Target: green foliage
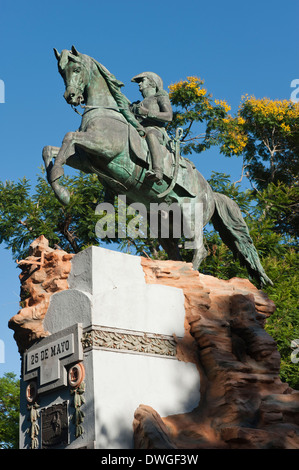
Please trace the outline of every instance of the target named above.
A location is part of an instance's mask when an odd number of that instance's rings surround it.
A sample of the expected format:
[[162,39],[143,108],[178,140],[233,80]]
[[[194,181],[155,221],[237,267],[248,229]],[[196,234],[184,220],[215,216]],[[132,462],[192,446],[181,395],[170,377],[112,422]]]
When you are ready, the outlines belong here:
[[244,156],[250,176],[255,182],[259,189],[266,188],[270,182],[276,183],[281,182],[291,185],[298,183],[299,161],[299,139],[298,135],[299,127],[299,103],[294,103],[288,100],[271,100],[267,98],[257,99],[251,96],[246,98],[241,104],[238,113],[245,122],[244,128],[248,141],[248,143],[244,149]]
[[286,247],[282,247],[280,256],[267,256],[264,260],[264,265],[268,272],[274,283],[273,287],[268,287],[264,289],[276,305],[276,311],[267,321],[266,330],[277,342],[278,349],[281,355],[281,378],[288,383],[292,387],[299,390],[299,364],[291,361],[291,341],[299,338],[299,308],[298,304],[299,286],[299,278],[298,274],[299,268],[299,256],[295,249]]
[[11,373],[7,373],[2,377],[0,379],[0,449],[17,449],[19,440],[19,380],[17,380],[15,374]]
[[[12,251],[14,258],[22,259],[28,255],[29,246],[33,240],[43,234],[49,241],[51,247],[58,246],[68,252],[76,253],[90,245],[99,245],[100,241],[96,236],[95,227],[99,217],[95,213],[96,206],[105,199],[103,188],[95,175],[80,175],[72,177],[66,177],[63,182],[69,189],[72,195],[70,204],[66,207],[62,206],[55,197],[52,189],[43,176],[39,176],[36,187],[32,189],[29,181],[25,178],[17,182],[6,181],[5,183],[0,182],[0,243],[4,243]],[[111,239],[105,238],[104,243],[111,243]]]
[[[271,204],[271,212],[280,212],[280,217],[275,216],[275,225],[274,229],[298,238],[299,232],[299,103],[294,103],[288,100],[271,100],[267,98],[257,99],[252,96],[245,96],[235,117],[228,114],[230,108],[225,101],[213,100],[211,95],[203,88],[203,80],[190,76],[186,80],[170,85],[170,98],[176,110],[174,114],[175,118],[168,131],[173,131],[178,125],[184,128],[182,147],[184,153],[201,152],[213,145],[217,145],[224,156],[243,155],[243,172],[248,177],[256,191],[268,189],[269,201],[280,198],[282,204]],[[194,126],[197,122],[201,124],[194,133]],[[284,182],[284,187],[278,186]]]
[[[260,192],[254,190],[240,191],[239,187],[231,183],[228,175],[214,173],[211,178],[210,183],[215,191],[221,192],[234,199],[241,207],[252,238],[260,256],[262,264],[267,274],[273,282],[274,286],[265,286],[263,289],[276,304],[276,312],[267,320],[265,329],[276,342],[281,356],[281,379],[289,383],[291,387],[299,390],[299,364],[291,362],[291,341],[299,338],[299,307],[298,303],[299,289],[299,259],[298,246],[293,238],[287,233],[281,233],[276,230],[277,222],[281,218],[282,210],[289,205],[293,194],[289,187],[282,183],[275,185],[271,183],[267,188]],[[205,230],[205,241],[209,254],[200,267],[201,272],[224,279],[229,279],[234,276],[248,278],[247,271],[241,267],[238,261],[234,260],[232,254],[222,242],[216,232],[212,230]],[[275,201],[275,194],[279,195]],[[255,284],[254,280],[250,281]]]
[[182,154],[186,155],[195,152],[201,152],[219,143],[219,125],[227,115],[230,108],[224,100],[213,100],[212,95],[207,93],[207,90],[202,86],[204,81],[196,77],[187,77],[187,79],[169,86],[169,94],[171,102],[175,109],[173,121],[168,125],[167,130],[170,135],[174,135],[176,127],[180,127],[184,130],[181,145]]
[[286,237],[291,244],[297,244],[299,233],[299,188],[297,184],[293,184],[291,185],[286,182],[278,181],[275,183],[270,182],[262,191],[255,190],[255,196],[258,204],[260,204],[263,208],[264,216],[273,221],[274,222],[273,229],[277,232]]

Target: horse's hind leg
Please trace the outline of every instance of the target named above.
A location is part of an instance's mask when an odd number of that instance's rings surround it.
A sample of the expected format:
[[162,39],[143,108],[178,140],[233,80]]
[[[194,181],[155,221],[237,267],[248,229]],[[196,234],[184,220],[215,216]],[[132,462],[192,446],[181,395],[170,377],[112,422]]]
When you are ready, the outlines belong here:
[[194,269],[198,269],[201,263],[206,257],[208,253],[203,243],[203,230],[204,224],[203,203],[200,201],[193,201],[193,205],[189,204],[183,207],[184,227],[184,234],[187,239],[185,242],[185,249],[193,249],[193,256],[192,263]]
[[158,239],[160,244],[167,254],[169,259],[177,261],[181,261],[182,260],[179,249],[178,245],[178,241],[177,239],[169,238],[165,238],[159,237]]
[[198,269],[201,263],[206,257],[208,255],[208,251],[207,251],[202,243],[199,248],[195,248],[192,261],[193,267],[196,271]]

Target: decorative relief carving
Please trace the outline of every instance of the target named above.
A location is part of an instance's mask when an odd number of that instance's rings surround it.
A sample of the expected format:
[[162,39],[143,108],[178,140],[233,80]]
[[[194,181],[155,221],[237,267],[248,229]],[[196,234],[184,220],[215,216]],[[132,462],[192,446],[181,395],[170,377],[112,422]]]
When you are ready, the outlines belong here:
[[39,445],[38,438],[40,427],[38,423],[38,420],[40,416],[40,409],[39,411],[40,405],[36,402],[31,405],[27,405],[27,407],[29,411],[29,416],[28,420],[32,423],[29,429],[26,431],[30,433],[31,444],[30,447],[32,449],[37,449]]
[[41,448],[44,449],[54,448],[58,446],[63,446],[69,443],[68,431],[68,418],[67,401],[62,402],[43,409],[41,411]]
[[124,351],[128,351],[133,353],[157,355],[163,356],[176,357],[176,341],[174,337],[151,334],[126,332],[119,330],[114,330],[102,329],[97,328],[86,332],[83,335],[82,343],[84,349],[95,347],[96,348],[110,349]]
[[81,410],[81,406],[85,403],[85,399],[84,395],[85,391],[85,383],[81,382],[79,386],[70,391],[72,392],[71,393],[74,397],[73,407],[75,408],[75,412],[73,416],[73,423],[74,421],[76,431],[75,432],[75,438],[77,438],[81,436],[84,432],[83,422],[84,422],[85,413]]

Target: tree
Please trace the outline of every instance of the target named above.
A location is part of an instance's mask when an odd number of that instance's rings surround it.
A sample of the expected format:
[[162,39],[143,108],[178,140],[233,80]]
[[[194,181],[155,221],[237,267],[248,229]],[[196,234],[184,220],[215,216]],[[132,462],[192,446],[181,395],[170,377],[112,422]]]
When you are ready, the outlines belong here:
[[15,374],[9,372],[0,378],[0,448],[5,449],[17,449],[19,440],[19,380],[17,380]]
[[[175,106],[174,119],[167,129],[171,134],[179,125],[184,131],[182,141],[184,155],[195,151],[199,153],[214,145],[218,146],[221,153],[229,157],[233,155],[243,155],[245,164],[250,178],[254,180],[260,189],[265,187],[271,182],[275,183],[279,181],[288,184],[298,184],[299,156],[299,104],[288,100],[271,100],[267,98],[258,99],[253,96],[244,96],[235,117],[228,113],[231,108],[225,100],[213,99],[202,86],[204,81],[197,77],[186,77],[188,78],[169,86],[171,103]],[[200,127],[195,125],[204,124]]]
[[38,176],[35,188],[31,185],[30,181],[25,178],[16,182],[10,181],[0,182],[0,243],[4,243],[12,252],[14,259],[22,259],[28,256],[29,247],[33,240],[42,234],[48,239],[50,247],[59,247],[70,253],[76,253],[89,246],[116,243],[122,251],[132,249],[135,253],[160,258],[166,256],[156,240],[119,236],[119,229],[124,232],[126,227],[133,216],[126,212],[125,222],[119,216],[117,203],[115,199],[116,228],[114,237],[99,238],[96,232],[96,224],[104,214],[97,214],[96,207],[105,201],[105,190],[96,175],[87,175],[79,174],[73,177],[65,177],[64,183],[69,189],[72,195],[70,203],[67,207],[62,206],[57,200],[51,187],[47,182],[42,173]]
[[[99,241],[95,233],[95,226],[98,219],[95,213],[96,205],[103,201],[104,193],[103,188],[95,175],[80,175],[65,178],[65,183],[69,188],[72,194],[71,202],[68,207],[63,207],[54,196],[53,190],[42,175],[38,176],[36,188],[32,188],[30,182],[25,178],[17,182],[7,181],[0,184],[0,243],[5,243],[12,251],[14,258],[22,259],[28,255],[29,246],[33,240],[42,234],[49,240],[49,244],[53,247],[57,245],[68,252],[76,253],[90,245],[98,245]],[[111,243],[111,239],[105,239],[106,243]]]
[[222,125],[228,114],[230,107],[225,100],[214,100],[203,86],[204,81],[198,77],[187,77],[187,79],[169,86],[169,93],[170,99],[174,108],[174,114],[172,122],[168,125],[167,129],[170,135],[174,135],[176,127],[183,127],[183,134],[181,142],[182,155],[187,155],[193,152],[200,153],[214,145],[219,145],[219,134]]
[[[299,338],[299,306],[297,301],[299,293],[299,259],[298,246],[290,241],[289,237],[275,231],[275,212],[271,213],[266,209],[269,205],[268,194],[268,188],[258,193],[254,190],[241,191],[239,186],[231,182],[229,175],[214,173],[210,179],[210,183],[214,190],[221,192],[235,199],[241,207],[253,241],[258,251],[265,270],[273,282],[273,286],[264,286],[264,290],[274,302],[276,306],[276,312],[267,320],[265,328],[277,343],[278,349],[281,355],[281,378],[294,388],[299,389],[298,363],[291,361],[291,342]],[[225,279],[229,279],[233,277],[241,277],[248,278],[247,272],[233,257],[231,253],[214,230],[205,229],[205,242],[209,255],[201,264],[200,269],[202,273]]]
[[[281,378],[299,390],[298,365],[290,361],[291,353],[291,341],[299,337],[298,280],[299,190],[298,186],[299,124],[299,104],[286,100],[281,101],[244,96],[235,117],[229,114],[230,108],[226,101],[213,100],[211,95],[202,89],[203,80],[191,77],[169,86],[172,103],[176,106],[175,119],[170,130],[180,125],[184,130],[182,144],[184,155],[193,152],[200,153],[213,145],[218,146],[220,152],[227,157],[238,156],[243,157],[243,168],[241,180],[245,177],[249,178],[250,185],[247,191],[242,192],[236,183],[232,183],[229,176],[215,173],[210,179],[210,183],[215,191],[221,192],[234,199],[240,206],[265,270],[274,283],[274,287],[268,286],[264,288],[276,305],[276,311],[267,322],[266,329],[277,342],[281,358]],[[246,272],[233,257],[216,232],[209,227],[205,231],[205,241],[209,254],[200,267],[201,272],[226,279],[236,276],[248,277]]]
[[271,100],[267,98],[257,99],[253,97],[246,97],[240,106],[238,113],[244,120],[243,129],[247,137],[247,143],[243,151],[245,162],[251,178],[255,181],[259,189],[263,189],[267,187],[269,183],[275,183],[282,182],[288,185],[298,185],[299,161],[299,104],[286,100]]
[[[173,123],[169,127],[170,132],[179,125],[184,129],[182,144],[184,154],[195,152],[200,153],[213,145],[219,146],[220,153],[228,157],[235,155],[243,157],[243,178],[245,174],[257,192],[268,188],[270,208],[272,212],[280,212],[280,216],[275,218],[275,225],[273,229],[298,239],[299,231],[299,103],[294,103],[288,100],[271,100],[267,98],[258,99],[253,96],[244,96],[236,116],[229,115],[230,107],[224,100],[213,100],[207,90],[202,88],[203,80],[195,77],[189,77],[185,80],[169,86],[172,104],[176,107]],[[279,197],[281,204],[272,204],[272,197]],[[201,123],[201,127],[195,126]]]
[[[298,177],[299,171],[299,104],[286,100],[271,100],[267,98],[259,99],[252,97],[245,97],[239,108],[237,118],[228,118],[227,129],[223,133],[233,146],[234,136],[229,126],[234,126],[238,128],[239,133],[243,133],[246,144],[239,154],[243,154],[243,168],[256,191],[267,190],[267,194],[269,205],[266,209],[275,212],[275,230],[289,235],[298,239],[299,233],[299,181]],[[222,147],[222,151],[229,156],[229,150]]]

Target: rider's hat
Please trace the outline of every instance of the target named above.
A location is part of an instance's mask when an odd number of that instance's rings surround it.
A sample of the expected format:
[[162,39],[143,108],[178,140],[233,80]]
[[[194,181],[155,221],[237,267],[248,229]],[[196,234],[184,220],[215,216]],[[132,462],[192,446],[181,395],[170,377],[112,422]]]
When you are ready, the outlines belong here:
[[136,82],[137,83],[143,79],[145,77],[147,77],[156,84],[157,91],[159,91],[163,89],[163,83],[162,79],[155,73],[153,72],[144,72],[134,76],[131,80],[132,82]]

